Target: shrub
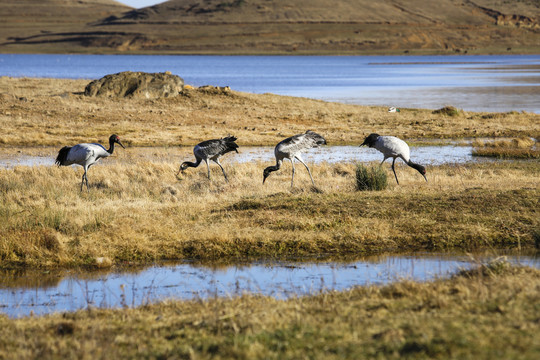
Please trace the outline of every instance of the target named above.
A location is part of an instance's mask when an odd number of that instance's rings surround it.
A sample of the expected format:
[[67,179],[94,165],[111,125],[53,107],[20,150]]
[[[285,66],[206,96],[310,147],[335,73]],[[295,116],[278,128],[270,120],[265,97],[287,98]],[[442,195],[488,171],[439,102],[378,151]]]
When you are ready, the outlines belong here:
[[368,168],[359,163],[356,169],[356,184],[357,190],[362,191],[371,190],[369,191],[378,190],[382,190],[386,189],[388,185],[387,176],[386,172],[380,166],[376,166]]
[[436,114],[441,114],[449,116],[458,116],[459,114],[459,110],[456,108],[452,106],[446,106],[442,108],[435,110],[431,113]]

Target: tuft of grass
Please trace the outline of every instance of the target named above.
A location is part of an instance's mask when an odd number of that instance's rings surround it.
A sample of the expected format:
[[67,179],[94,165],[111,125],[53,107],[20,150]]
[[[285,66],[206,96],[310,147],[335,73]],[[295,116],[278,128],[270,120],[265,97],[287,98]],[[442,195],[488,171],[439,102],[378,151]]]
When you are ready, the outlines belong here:
[[475,140],[473,143],[473,156],[494,157],[504,159],[536,159],[540,158],[540,150],[537,145],[537,143],[534,139],[527,137],[519,137],[521,138],[503,139],[491,141]]
[[355,178],[356,180],[356,189],[360,191],[378,191],[386,189],[388,185],[388,183],[386,171],[383,170],[381,166],[372,166],[368,168],[361,164],[358,164],[356,168]]
[[454,117],[459,115],[459,110],[456,108],[452,106],[445,106],[445,107],[435,110],[431,113],[436,114],[440,114],[448,116]]

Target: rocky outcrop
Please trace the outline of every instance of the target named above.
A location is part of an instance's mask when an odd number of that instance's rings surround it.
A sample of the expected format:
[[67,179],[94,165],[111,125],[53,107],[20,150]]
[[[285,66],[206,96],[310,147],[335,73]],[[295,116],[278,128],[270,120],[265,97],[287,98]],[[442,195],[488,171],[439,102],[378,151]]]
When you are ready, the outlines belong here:
[[123,72],[115,74],[107,75],[101,79],[92,81],[85,87],[85,96],[118,97],[127,97],[152,99],[161,98],[175,97],[183,90],[184,82],[182,78],[169,72],[159,73],[131,72]]

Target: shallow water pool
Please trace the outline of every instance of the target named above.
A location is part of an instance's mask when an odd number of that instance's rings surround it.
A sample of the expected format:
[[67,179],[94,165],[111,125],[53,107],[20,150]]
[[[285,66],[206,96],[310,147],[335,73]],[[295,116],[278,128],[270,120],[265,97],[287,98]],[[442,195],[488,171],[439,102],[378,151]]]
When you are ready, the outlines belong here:
[[[445,276],[497,257],[497,254],[481,255],[423,254],[370,257],[349,262],[322,261],[308,262],[266,261],[220,267],[212,267],[183,263],[153,266],[133,271],[93,272],[89,273],[65,272],[0,272],[0,311],[11,317],[19,317],[33,314],[40,315],[55,312],[73,311],[90,307],[113,308],[142,305],[167,299],[189,299],[210,298],[218,296],[234,296],[246,293],[253,293],[283,298],[313,294],[330,290],[342,290],[357,286],[384,284],[401,279],[423,281]],[[511,263],[540,268],[540,259],[537,254],[523,255],[510,255],[505,258]]]

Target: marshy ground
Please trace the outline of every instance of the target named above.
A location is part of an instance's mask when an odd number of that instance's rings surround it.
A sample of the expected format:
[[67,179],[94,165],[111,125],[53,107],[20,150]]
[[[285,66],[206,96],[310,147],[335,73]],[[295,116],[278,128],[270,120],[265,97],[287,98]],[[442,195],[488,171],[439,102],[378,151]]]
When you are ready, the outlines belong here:
[[[5,268],[93,267],[151,263],[156,260],[185,259],[226,262],[249,258],[283,258],[308,256],[347,257],[364,254],[417,250],[532,249],[540,243],[539,186],[540,165],[536,159],[450,165],[428,166],[428,183],[415,171],[398,162],[399,187],[394,183],[389,163],[384,165],[391,186],[380,192],[358,192],[355,188],[353,163],[322,163],[311,166],[317,187],[312,187],[305,169],[298,167],[294,188],[290,188],[290,163],[262,183],[262,169],[269,164],[260,162],[235,164],[222,159],[231,182],[225,183],[218,167],[212,166],[212,180],[207,180],[204,166],[175,176],[181,159],[173,162],[163,148],[154,151],[151,146],[191,146],[206,139],[234,134],[241,145],[274,145],[282,138],[311,129],[323,134],[330,144],[360,144],[368,133],[392,134],[408,140],[489,137],[539,138],[540,115],[527,113],[434,113],[430,110],[404,109],[396,115],[383,108],[348,105],[279,96],[192,89],[175,99],[152,100],[87,98],[80,94],[88,80],[18,79],[2,77],[0,81],[0,152],[37,154],[41,146],[62,146],[85,142],[105,142],[111,133],[117,133],[128,148],[116,150],[114,157],[133,157],[133,161],[106,166],[97,165],[89,171],[90,190],[79,191],[82,168],[41,166],[0,169],[0,265]],[[538,341],[538,270],[505,268],[495,274],[482,271],[424,284],[408,283],[357,289],[286,301],[257,297],[166,303],[137,309],[84,311],[71,314],[13,320],[0,316],[0,358],[15,354],[22,357],[106,357],[123,356],[196,358],[221,357],[267,358],[324,357],[344,358],[416,356],[447,358],[536,357],[540,351]]]
[[540,301],[540,271],[532,269],[509,267],[507,263],[498,262],[445,279],[424,283],[405,281],[385,286],[360,287],[340,292],[325,292],[318,295],[285,300],[256,296],[248,296],[184,302],[170,301],[132,309],[110,310],[91,309],[70,313],[10,320],[0,314],[0,358],[101,358],[256,359],[386,359],[390,358],[439,359],[490,359],[497,358],[536,359],[540,350],[538,335],[540,328],[538,305]]

